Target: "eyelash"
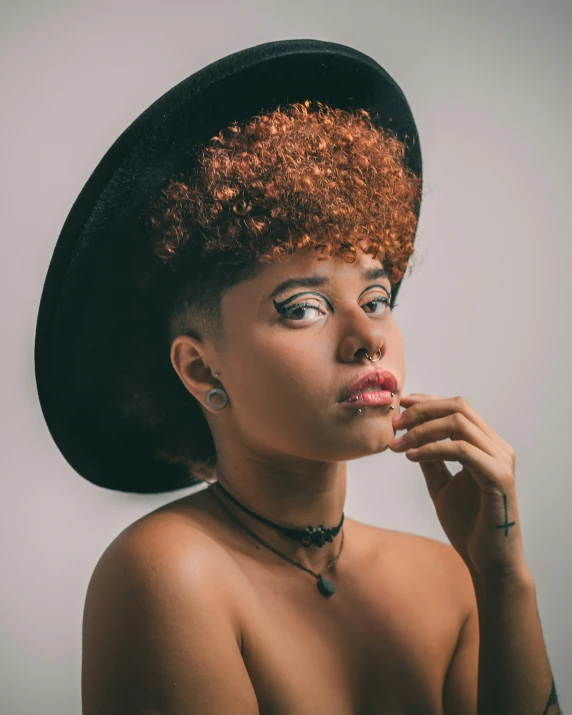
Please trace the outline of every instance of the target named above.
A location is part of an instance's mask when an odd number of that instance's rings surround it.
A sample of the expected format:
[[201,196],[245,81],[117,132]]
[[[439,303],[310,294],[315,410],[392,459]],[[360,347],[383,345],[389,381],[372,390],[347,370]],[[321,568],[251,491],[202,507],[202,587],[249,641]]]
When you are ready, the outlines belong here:
[[[302,304],[297,304],[285,309],[282,314],[283,319],[292,320],[296,322],[303,322],[303,320],[297,319],[292,317],[289,313],[297,310],[307,308],[313,308],[319,310],[321,306],[308,303],[300,303]],[[387,306],[390,307],[390,303],[390,299],[386,298],[377,298],[363,305],[370,305],[373,303],[382,303]],[[393,306],[394,310],[397,306],[396,302]],[[392,309],[390,308],[390,312]]]

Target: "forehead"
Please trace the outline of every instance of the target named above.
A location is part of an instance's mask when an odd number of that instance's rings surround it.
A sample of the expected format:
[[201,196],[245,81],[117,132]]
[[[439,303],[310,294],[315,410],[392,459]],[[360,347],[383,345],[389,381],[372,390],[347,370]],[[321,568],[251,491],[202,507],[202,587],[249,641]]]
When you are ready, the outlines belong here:
[[[382,262],[361,251],[356,252],[355,260],[352,264],[338,256],[324,256],[310,248],[303,248],[279,261],[264,265],[263,269],[252,280],[251,288],[261,297],[269,297],[277,285],[290,278],[313,276],[319,275],[328,278],[332,284],[356,281],[362,282],[364,271],[383,268]],[[389,276],[381,276],[376,278],[379,282],[389,284]]]

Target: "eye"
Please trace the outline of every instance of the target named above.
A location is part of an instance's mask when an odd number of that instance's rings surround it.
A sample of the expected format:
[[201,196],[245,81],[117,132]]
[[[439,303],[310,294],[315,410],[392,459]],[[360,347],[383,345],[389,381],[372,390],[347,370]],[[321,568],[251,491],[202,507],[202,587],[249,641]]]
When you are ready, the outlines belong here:
[[283,318],[300,322],[300,317],[296,318],[294,314],[299,311],[304,312],[308,309],[312,309],[320,311],[321,307],[320,304],[316,305],[312,303],[301,303],[292,306],[284,310],[282,314]]
[[[390,309],[390,299],[386,297],[381,297],[373,300],[363,305],[375,305],[375,308],[377,308],[377,303],[381,303],[385,306]],[[383,309],[382,314],[384,314],[389,311],[384,310]]]
[[[308,302],[297,304],[282,310],[282,315],[283,319],[290,320],[297,322],[302,322],[303,316],[299,314],[304,312],[309,309],[320,311],[322,315],[326,313],[322,309],[322,305]],[[384,315],[390,311],[390,298],[384,296],[375,299],[364,304],[364,306],[374,306],[374,307],[370,314],[375,314]],[[380,302],[386,307],[381,311],[377,311],[377,307]]]

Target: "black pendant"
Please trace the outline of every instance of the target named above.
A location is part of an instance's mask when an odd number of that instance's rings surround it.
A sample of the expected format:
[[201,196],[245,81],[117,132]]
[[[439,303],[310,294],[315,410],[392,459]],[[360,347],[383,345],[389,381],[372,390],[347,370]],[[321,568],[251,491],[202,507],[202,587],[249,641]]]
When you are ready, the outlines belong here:
[[317,582],[318,589],[323,596],[328,597],[334,594],[336,590],[334,584],[329,580],[321,576],[320,577]]

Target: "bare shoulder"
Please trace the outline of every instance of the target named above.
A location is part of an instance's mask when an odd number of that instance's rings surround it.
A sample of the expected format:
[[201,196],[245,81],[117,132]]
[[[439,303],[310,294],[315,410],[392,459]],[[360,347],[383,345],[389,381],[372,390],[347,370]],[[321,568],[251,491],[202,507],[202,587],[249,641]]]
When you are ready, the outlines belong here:
[[[107,547],[96,565],[92,579],[96,578],[98,573],[131,566],[133,571],[137,570],[141,578],[162,580],[163,588],[184,589],[197,586],[209,596],[217,595],[217,603],[226,604],[225,594],[229,590],[220,588],[221,575],[232,562],[227,552],[194,520],[190,518],[181,510],[161,507],[137,520],[125,528]],[[233,602],[229,597],[228,604]]]
[[451,544],[421,535],[369,526],[372,540],[383,553],[390,554],[396,572],[412,586],[423,586],[428,596],[440,599],[451,611],[451,616],[459,621],[460,628],[474,608],[476,603],[473,584],[468,568],[458,553]]
[[204,704],[201,712],[208,713],[235,711],[248,715],[257,714],[256,698],[241,655],[240,629],[231,604],[232,599],[221,582],[221,564],[226,557],[225,551],[190,523],[179,519],[176,514],[159,511],[146,516],[128,527],[109,545],[100,558],[91,577],[86,596],[82,630],[82,704],[84,714],[105,712],[110,714],[144,712],[193,712],[197,702]]

